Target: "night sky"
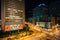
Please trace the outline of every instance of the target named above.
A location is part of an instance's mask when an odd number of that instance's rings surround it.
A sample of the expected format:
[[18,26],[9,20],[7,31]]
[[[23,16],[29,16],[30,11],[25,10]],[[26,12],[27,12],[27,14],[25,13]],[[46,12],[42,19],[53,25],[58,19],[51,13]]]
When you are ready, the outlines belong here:
[[38,7],[36,6],[42,3],[45,3],[48,7],[50,4],[50,3],[55,1],[57,0],[27,0],[25,1],[25,5],[26,15],[26,19],[28,17],[32,17],[33,15],[32,14],[32,10],[36,7]]
[[[26,14],[26,18],[30,16],[34,16],[32,15],[32,11],[36,6],[39,5],[39,4],[44,3],[48,6],[50,5],[50,3],[56,1],[56,0],[25,0],[25,14]],[[0,9],[1,9],[1,0],[0,0]],[[0,19],[1,19],[1,12],[0,12]],[[1,10],[0,10],[1,11]]]
[[26,0],[25,3],[27,12],[28,11],[29,11],[36,7],[38,4],[45,3],[47,5],[48,5],[52,2],[56,0]]
[[1,18],[1,0],[0,1],[0,20]]

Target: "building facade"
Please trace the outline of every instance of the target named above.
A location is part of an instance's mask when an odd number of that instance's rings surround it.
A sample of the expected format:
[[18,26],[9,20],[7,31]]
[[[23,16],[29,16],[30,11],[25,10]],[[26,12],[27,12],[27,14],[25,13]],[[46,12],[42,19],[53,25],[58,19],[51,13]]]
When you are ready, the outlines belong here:
[[37,23],[39,20],[40,22],[43,21],[49,21],[47,20],[48,14],[48,8],[49,7],[45,6],[45,4],[41,4],[39,5],[33,9],[33,17]]
[[50,3],[49,8],[49,14],[53,16],[54,17],[56,17],[51,19],[56,21],[54,23],[52,20],[53,24],[60,24],[60,1],[56,0],[56,1]]
[[8,31],[15,30],[22,29],[21,25],[23,25],[25,20],[25,9],[24,0],[1,0],[1,13],[2,25],[2,30],[4,31]]

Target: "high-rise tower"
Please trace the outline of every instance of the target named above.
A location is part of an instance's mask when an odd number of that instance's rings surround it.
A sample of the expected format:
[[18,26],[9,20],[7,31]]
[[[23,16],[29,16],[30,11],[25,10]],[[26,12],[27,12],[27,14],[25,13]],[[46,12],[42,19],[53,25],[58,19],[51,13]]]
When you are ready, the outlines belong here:
[[4,31],[8,31],[13,30],[22,29],[21,25],[24,25],[25,17],[25,6],[24,8],[25,4],[24,6],[24,0],[1,0],[1,10],[2,22],[2,30]]

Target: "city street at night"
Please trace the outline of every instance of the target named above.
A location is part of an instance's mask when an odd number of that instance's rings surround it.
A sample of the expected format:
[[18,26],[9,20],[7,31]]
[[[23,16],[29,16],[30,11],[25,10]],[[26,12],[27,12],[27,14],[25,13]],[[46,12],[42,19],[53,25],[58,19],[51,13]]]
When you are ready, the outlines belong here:
[[0,0],[0,40],[60,40],[60,0]]

